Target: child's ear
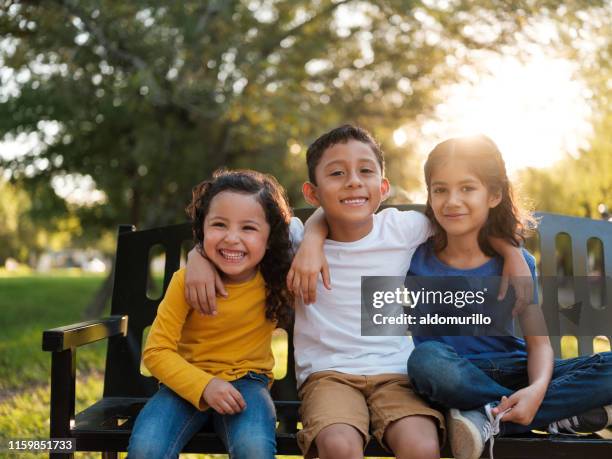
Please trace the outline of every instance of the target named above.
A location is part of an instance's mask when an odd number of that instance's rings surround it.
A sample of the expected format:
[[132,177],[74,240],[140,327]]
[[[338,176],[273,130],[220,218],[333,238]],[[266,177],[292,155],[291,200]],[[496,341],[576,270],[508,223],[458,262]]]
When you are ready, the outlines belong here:
[[490,193],[489,200],[489,208],[493,209],[499,205],[502,199],[502,195],[501,191],[494,191],[496,192]]
[[390,192],[390,183],[387,178],[383,177],[381,180],[381,185],[380,185],[382,201],[386,200],[389,196]]
[[302,192],[304,197],[308,203],[316,207],[321,206],[317,195],[317,186],[310,182],[305,182],[302,187]]

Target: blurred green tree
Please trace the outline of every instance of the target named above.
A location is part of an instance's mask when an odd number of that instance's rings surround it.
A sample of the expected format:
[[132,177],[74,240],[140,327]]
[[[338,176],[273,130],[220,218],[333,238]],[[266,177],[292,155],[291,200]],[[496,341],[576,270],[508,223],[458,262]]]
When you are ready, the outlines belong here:
[[30,200],[26,192],[11,184],[0,179],[0,223],[0,263],[2,267],[7,258],[14,257],[21,261],[26,261],[29,254],[24,248],[21,243],[23,239],[27,239],[32,240],[33,226],[30,220],[24,218],[30,207]]
[[[88,212],[105,224],[120,221],[149,226],[183,219],[181,209],[188,199],[190,187],[219,167],[251,167],[277,174],[295,202],[299,203],[299,183],[304,177],[303,146],[324,130],[347,120],[363,124],[389,144],[392,131],[403,121],[428,115],[437,100],[437,88],[459,78],[459,69],[471,61],[470,49],[496,49],[515,40],[516,34],[533,16],[546,12],[554,17],[555,11],[547,8],[548,2],[513,2],[512,7],[494,2],[447,2],[386,0],[381,2],[337,1],[137,1],[129,2],[56,0],[47,2],[4,1],[0,17],[3,45],[0,50],[6,86],[0,106],[0,137],[38,131],[44,145],[3,164],[15,177],[54,176],[65,174],[88,175],[107,198]],[[408,189],[420,174],[412,168],[401,167],[408,152],[390,148],[390,179]]]
[[20,182],[11,183],[0,177],[0,266],[3,266],[7,258],[14,258],[23,263],[35,263],[38,255],[45,250],[59,250],[69,243],[77,243],[82,242],[83,235],[80,220],[74,212],[67,208],[64,201],[55,195],[48,182],[40,179],[32,180],[29,184],[27,192]]
[[602,217],[602,203],[609,216],[612,206],[612,139],[610,135],[612,125],[612,2],[606,2],[601,5],[557,23],[561,40],[558,46],[566,57],[580,63],[578,77],[587,83],[589,100],[592,110],[592,121],[593,131],[587,146],[581,149],[575,157],[568,155],[548,171],[531,169],[522,172],[521,177],[526,194],[532,198],[537,209],[598,219]]

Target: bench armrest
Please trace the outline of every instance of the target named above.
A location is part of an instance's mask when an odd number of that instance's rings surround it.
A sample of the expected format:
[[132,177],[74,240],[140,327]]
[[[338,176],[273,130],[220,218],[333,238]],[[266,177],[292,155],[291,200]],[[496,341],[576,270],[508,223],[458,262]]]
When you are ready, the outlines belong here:
[[43,351],[57,352],[95,342],[96,341],[118,335],[127,336],[128,315],[122,316],[111,316],[107,318],[82,322],[52,329],[44,331],[42,345]]

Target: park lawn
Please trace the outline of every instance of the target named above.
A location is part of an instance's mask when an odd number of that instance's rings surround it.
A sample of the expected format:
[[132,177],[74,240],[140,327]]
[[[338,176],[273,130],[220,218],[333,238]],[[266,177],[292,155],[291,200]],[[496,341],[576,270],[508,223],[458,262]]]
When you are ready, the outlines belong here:
[[[42,351],[42,330],[82,321],[82,311],[104,279],[103,275],[83,275],[70,270],[48,275],[4,276],[0,277],[0,398],[0,439],[19,438],[49,438],[49,403],[50,353]],[[102,371],[104,363],[104,341],[79,349],[77,360],[77,410],[82,409],[102,395]],[[23,453],[18,458],[43,457],[39,454]],[[78,457],[99,457],[99,454],[79,454]]]
[[[12,391],[29,386],[48,383],[50,372],[50,353],[42,352],[42,330],[82,321],[82,311],[104,279],[103,275],[79,275],[66,272],[59,275],[35,275],[15,277],[0,277],[0,391]],[[103,341],[79,349],[77,358],[79,371],[86,372],[103,369],[105,348]]]

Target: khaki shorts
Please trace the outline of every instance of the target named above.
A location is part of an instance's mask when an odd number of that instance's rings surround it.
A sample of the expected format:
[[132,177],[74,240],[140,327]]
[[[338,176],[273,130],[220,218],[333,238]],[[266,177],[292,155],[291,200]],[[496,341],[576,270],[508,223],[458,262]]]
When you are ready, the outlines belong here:
[[306,458],[316,457],[316,446],[313,441],[322,429],[333,424],[347,424],[358,430],[364,438],[364,448],[370,438],[370,426],[374,437],[386,448],[383,438],[386,429],[389,424],[405,417],[415,415],[431,416],[437,421],[441,440],[444,440],[445,424],[443,415],[428,405],[413,391],[408,376],[400,374],[385,374],[368,376],[347,374],[333,371],[322,371],[310,375],[298,392],[302,402],[300,411],[303,427],[297,436],[299,446]]

